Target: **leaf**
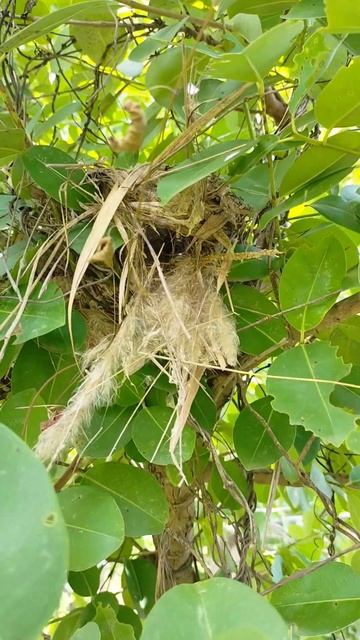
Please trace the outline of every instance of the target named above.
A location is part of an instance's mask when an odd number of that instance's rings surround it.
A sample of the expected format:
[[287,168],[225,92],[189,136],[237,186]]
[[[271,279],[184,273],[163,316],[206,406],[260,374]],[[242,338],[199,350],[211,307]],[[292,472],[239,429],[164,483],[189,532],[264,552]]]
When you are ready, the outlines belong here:
[[12,270],[23,256],[28,246],[28,240],[21,240],[6,248],[0,254],[0,276],[4,276],[7,272]]
[[348,505],[352,521],[353,526],[359,529],[360,525],[360,495],[358,489],[346,489],[346,493],[348,500]]
[[99,627],[101,632],[101,640],[135,640],[135,637],[133,629],[131,625],[125,624],[118,621],[114,610],[109,606],[103,606],[100,604],[96,610],[95,620]]
[[77,166],[74,160],[70,155],[59,149],[49,146],[39,145],[32,147],[22,154],[22,159],[27,172],[37,185],[42,189],[50,196],[67,207],[73,208],[75,210],[81,210],[83,204],[92,203],[94,190],[91,184],[83,184],[85,177],[85,172]]
[[355,200],[347,200],[340,196],[331,195],[321,199],[312,204],[312,207],[327,219],[335,223],[344,227],[360,233],[360,202]]
[[154,563],[145,558],[139,557],[132,559],[125,559],[124,566],[123,578],[125,578],[126,586],[136,609],[142,617],[146,616],[152,608],[155,603],[155,594],[157,579],[157,570]]
[[[174,425],[176,414],[174,410],[165,406],[153,406],[151,407],[144,407],[136,416],[132,422],[132,434],[133,440],[137,448],[146,460],[154,464],[162,465],[173,464],[173,459],[170,453],[169,446],[172,429]],[[195,431],[189,426],[185,426],[182,432],[180,441],[176,447],[175,452],[175,456],[179,461],[184,462],[190,459],[194,450],[195,444]]]
[[286,15],[286,19],[303,19],[320,18],[325,17],[325,13],[324,0],[300,0],[297,4],[292,7]]
[[134,409],[125,409],[116,405],[98,409],[93,414],[90,422],[84,434],[84,440],[82,444],[82,452],[87,456],[98,458],[105,458],[120,449],[125,447],[127,443],[131,440],[132,419],[134,414]]
[[327,128],[356,126],[360,124],[360,98],[355,88],[360,84],[360,57],[356,57],[348,67],[342,68],[338,71],[332,80],[324,88],[317,99],[315,105],[315,114],[320,123]]
[[90,1],[65,7],[51,13],[37,20],[28,26],[18,31],[4,42],[0,47],[0,53],[4,53],[20,46],[26,43],[37,39],[55,29],[59,26],[89,10],[96,10],[105,7],[111,7],[116,9],[119,5],[111,0],[92,0]]
[[68,575],[68,581],[72,589],[78,594],[84,596],[92,596],[96,594],[99,588],[100,584],[100,569],[95,566],[86,570],[78,572],[70,571]]
[[[57,329],[40,337],[39,344],[48,351],[54,353],[68,354],[73,354],[73,350],[71,342],[68,325],[67,323]],[[76,352],[83,351],[86,345],[87,329],[85,319],[77,310],[73,310],[72,315],[72,327],[73,345]]]
[[272,596],[271,601],[285,620],[290,624],[294,624],[301,635],[317,635],[331,633],[343,628],[356,621],[359,617],[360,587],[360,577],[347,565],[334,561],[328,564],[321,566],[316,570],[286,584],[275,591]]
[[[117,21],[115,7],[109,3],[111,7],[107,8],[105,4],[102,8],[88,8],[82,17],[82,25],[71,24],[69,30],[69,35],[74,39],[75,47],[87,56],[97,64],[107,65],[115,67],[125,56],[127,45],[126,29],[121,26],[121,22]],[[113,23],[112,28],[108,26],[92,25],[92,21],[103,21]],[[88,26],[85,22],[89,22]]]
[[54,634],[52,640],[69,640],[75,632],[77,630],[82,627],[90,620],[91,616],[89,613],[89,607],[83,607],[74,609],[68,614],[62,617],[58,625],[57,626]]
[[[23,129],[19,129],[11,128],[12,129],[0,130],[0,166],[4,166],[10,162],[20,154],[24,149],[26,145],[25,140],[25,132]],[[1,45],[0,48],[1,51]]]
[[[349,374],[341,380],[342,386],[336,386],[330,397],[331,403],[337,407],[341,407],[358,418],[360,417],[360,365],[354,365]],[[345,385],[349,383],[349,387]],[[1,420],[1,413],[0,418]]]
[[89,568],[101,561],[120,547],[124,539],[124,522],[121,512],[114,499],[108,494],[92,487],[84,486],[75,486],[63,490],[58,497],[68,531],[70,544],[70,555],[69,566],[72,571],[81,571]]
[[[290,324],[303,333],[308,330],[318,325],[337,299],[346,270],[345,252],[339,241],[330,236],[318,245],[309,247],[305,245],[296,250],[285,265],[280,279],[279,292],[281,307]],[[294,306],[299,308],[291,310]]]
[[139,617],[134,610],[127,606],[119,605],[116,616],[119,622],[132,626],[134,633],[135,638],[138,640],[139,639],[142,631],[142,625]]
[[100,631],[98,625],[94,622],[89,622],[79,629],[71,636],[71,640],[100,640],[101,636]]
[[[282,456],[282,452],[278,448],[271,437],[267,432],[265,428],[249,408],[245,407],[240,413],[235,423],[233,436],[234,440],[234,447],[239,458],[244,467],[249,470],[266,467],[275,462]],[[271,399],[267,396],[252,403],[251,408],[261,415],[268,424],[274,435],[284,449],[289,450],[294,441],[295,435],[295,428],[291,426],[287,415],[275,412],[271,405]]]
[[31,447],[35,445],[39,435],[41,424],[48,420],[48,413],[41,396],[36,394],[35,390],[29,388],[18,393],[12,394],[8,394],[5,401],[0,408],[0,422],[6,426],[20,437]]
[[222,3],[227,7],[230,7],[228,12],[231,17],[241,12],[246,12],[263,16],[267,16],[277,14],[282,14],[298,1],[296,0],[226,0]]
[[325,5],[329,31],[339,34],[340,33],[360,33],[360,5],[352,0],[344,0],[339,4],[338,0],[325,0]]
[[144,628],[141,640],[187,640],[192,637],[198,640],[253,640],[287,640],[287,628],[282,619],[267,601],[247,586],[233,580],[224,578],[213,578],[199,583],[177,586],[165,593],[152,610],[145,621]]
[[167,171],[165,177],[161,178],[158,183],[157,190],[158,195],[162,203],[166,204],[178,193],[223,167],[245,152],[254,145],[254,141],[234,141],[221,143],[213,145],[208,149],[204,150],[172,168]]
[[133,49],[129,55],[129,59],[137,62],[141,62],[147,59],[160,48],[173,40],[173,39],[188,20],[188,15],[180,21],[156,31],[146,38],[138,45]]
[[[1,511],[0,544],[1,549],[0,616],[1,640],[12,640],[19,638],[34,638],[40,636],[41,630],[57,607],[66,577],[66,569],[68,544],[65,526],[54,490],[43,466],[26,444],[4,426],[0,425],[0,465],[1,471],[0,494]],[[33,596],[41,593],[41,597]]]
[[45,133],[74,114],[80,111],[81,107],[81,103],[78,101],[74,101],[69,103],[58,109],[53,113],[44,121],[39,123],[34,126],[34,135],[35,139],[40,139],[43,135]]
[[240,52],[223,54],[219,59],[211,63],[210,71],[210,75],[217,78],[256,82],[265,77],[276,64],[281,56],[285,54],[302,30],[304,25],[302,21],[289,21],[280,24],[265,32]]
[[268,371],[267,384],[268,393],[274,397],[272,404],[275,410],[289,415],[290,423],[294,425],[300,424],[326,442],[339,446],[354,427],[354,417],[342,410],[330,404],[329,397],[337,382],[350,372],[350,366],[345,364],[336,354],[336,349],[327,343],[318,341],[311,344],[297,346],[278,356]]
[[155,478],[148,472],[142,469],[115,462],[99,464],[89,470],[84,477],[85,482],[110,493],[115,499],[120,508],[124,518],[126,536],[136,537],[146,535],[154,535],[162,532],[168,518],[168,505],[162,488]]
[[280,317],[272,318],[278,311],[274,304],[263,294],[255,288],[239,284],[235,284],[230,288],[231,304],[228,303],[229,308],[234,310],[237,330],[240,341],[240,347],[242,352],[257,355],[279,343],[286,336],[286,331],[283,321]]
[[[65,319],[65,306],[63,294],[61,290],[54,282],[50,282],[44,291],[42,291],[42,284],[37,285],[30,296],[16,331],[16,336],[15,343],[20,344],[49,332],[64,325]],[[0,340],[4,337],[13,319],[13,315],[9,317],[19,304],[19,300],[15,294],[10,295],[4,295],[0,297],[0,321],[2,325],[2,329],[0,332]],[[21,286],[19,292],[23,295],[25,292],[25,287]]]
[[[241,503],[232,496],[224,485],[223,481],[215,465],[212,469],[209,488],[214,495],[217,502],[220,502],[223,508],[234,510],[242,510]],[[234,459],[232,460],[221,460],[221,463],[224,470],[245,498],[248,498],[249,494],[249,489],[245,475],[242,467],[238,460]]]
[[[326,143],[318,144],[307,149],[297,158],[285,175],[280,187],[280,195],[283,196],[301,189],[310,189],[314,181],[318,182],[329,176],[335,174],[339,171],[349,172],[357,159],[357,153],[351,153],[352,149],[357,152],[360,145],[360,133],[353,131],[348,131],[339,133],[328,138]],[[309,192],[308,199],[315,196]]]
[[343,358],[344,362],[349,363],[360,364],[360,316],[355,316],[343,321],[336,326],[330,337],[331,344],[332,344],[338,347],[338,355]]

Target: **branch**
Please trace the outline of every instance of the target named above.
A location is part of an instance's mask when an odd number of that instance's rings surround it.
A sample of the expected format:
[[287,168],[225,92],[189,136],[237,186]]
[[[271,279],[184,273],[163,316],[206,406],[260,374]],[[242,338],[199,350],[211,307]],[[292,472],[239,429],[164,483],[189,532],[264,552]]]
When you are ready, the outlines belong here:
[[360,313],[360,293],[357,293],[349,297],[340,301],[333,306],[318,326],[309,333],[316,337],[325,330],[330,330],[334,328],[343,321],[351,317]]

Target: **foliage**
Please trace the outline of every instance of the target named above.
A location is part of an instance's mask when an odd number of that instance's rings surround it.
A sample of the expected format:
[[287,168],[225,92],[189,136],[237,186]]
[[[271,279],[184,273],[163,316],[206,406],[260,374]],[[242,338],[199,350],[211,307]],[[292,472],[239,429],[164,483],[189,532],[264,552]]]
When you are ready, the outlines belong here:
[[[2,549],[0,640],[285,640],[359,637],[360,553],[360,9],[354,0],[2,0],[0,13],[0,540]],[[75,440],[60,443],[46,470],[32,450],[41,436],[51,439],[66,408],[74,406],[95,363],[111,352],[106,338],[135,316],[134,342],[147,322],[156,335],[137,365],[123,371],[115,359],[110,381],[99,379],[103,399],[87,407]],[[186,351],[181,332],[189,332],[193,353],[207,354],[209,360],[193,359],[186,368],[179,355]],[[180,282],[174,282],[178,264],[196,256],[197,272],[183,270]],[[170,308],[181,328],[171,336],[171,319],[164,318]],[[158,278],[158,289],[146,289],[147,279]],[[200,327],[183,326],[192,313]],[[118,348],[131,351],[132,342],[125,338]],[[163,314],[157,325],[151,325],[150,315]],[[200,322],[213,309],[212,323]],[[237,363],[230,356],[239,343]],[[196,340],[207,345],[195,352]]]

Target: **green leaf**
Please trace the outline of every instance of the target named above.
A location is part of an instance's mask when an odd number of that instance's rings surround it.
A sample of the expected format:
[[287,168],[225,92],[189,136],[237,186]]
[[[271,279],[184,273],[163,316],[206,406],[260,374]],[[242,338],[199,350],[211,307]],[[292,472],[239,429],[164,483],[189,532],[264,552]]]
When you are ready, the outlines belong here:
[[[244,467],[249,470],[266,467],[278,460],[282,454],[265,428],[249,408],[245,407],[240,413],[235,423],[233,436],[234,440],[234,446],[237,454]],[[288,450],[294,442],[295,434],[295,428],[290,425],[288,415],[278,413],[271,407],[271,399],[267,396],[252,403],[251,408],[255,410],[266,421],[276,438],[284,449]]]
[[[242,508],[241,503],[232,496],[224,485],[223,481],[216,467],[214,465],[211,475],[209,488],[223,508],[234,510],[241,510]],[[221,460],[222,466],[227,475],[228,475],[244,497],[248,499],[249,493],[249,489],[243,468],[235,458],[234,460]]]
[[70,571],[68,575],[68,581],[72,589],[78,594],[84,596],[92,596],[96,594],[99,588],[100,584],[100,569],[95,566],[84,571],[76,572]]
[[295,425],[299,424],[319,437],[324,441],[339,446],[354,427],[354,417],[342,410],[330,404],[329,397],[337,382],[350,372],[350,366],[345,364],[336,354],[336,349],[327,343],[318,341],[311,344],[297,346],[278,356],[268,373],[267,386],[268,393],[274,397],[272,404],[277,411],[288,414],[291,424]]
[[152,535],[162,533],[168,518],[168,505],[162,488],[155,478],[147,471],[124,464],[111,462],[99,464],[89,470],[84,477],[84,481],[108,492],[114,497],[124,517],[126,536],[138,537],[144,535]]
[[71,636],[71,640],[100,640],[101,636],[100,631],[98,625],[94,622],[89,622],[79,629]]
[[77,310],[72,310],[72,332],[73,346],[71,342],[68,324],[68,322],[61,327],[40,337],[39,344],[48,351],[53,353],[72,354],[74,348],[76,352],[84,350],[86,343],[87,329],[85,319]]
[[141,633],[142,629],[142,625],[139,617],[134,610],[127,606],[123,605],[119,605],[118,610],[116,616],[119,622],[129,625],[133,627],[134,634],[136,639],[140,638]]
[[[37,285],[30,296],[17,328],[15,343],[20,344],[49,332],[64,325],[65,321],[65,306],[63,294],[61,290],[54,282],[50,282],[44,291],[42,291],[43,284]],[[0,320],[3,327],[0,333],[0,340],[4,337],[8,328],[12,323],[14,316],[14,312],[19,304],[19,300],[15,294],[10,295],[4,295],[0,297]],[[20,286],[20,293],[25,294],[25,288]]]
[[338,324],[330,336],[331,345],[332,344],[338,347],[338,355],[343,358],[344,362],[349,363],[360,364],[360,316],[355,316]]
[[146,616],[152,608],[155,603],[155,594],[157,579],[157,570],[154,563],[145,558],[139,557],[132,559],[126,559],[124,563],[124,571],[123,575],[126,586],[134,606],[142,617]]
[[28,247],[28,240],[21,240],[8,247],[2,252],[0,254],[0,276],[4,276],[7,272],[12,270],[13,268],[24,255],[25,252]]
[[70,155],[59,149],[49,146],[40,145],[32,147],[22,154],[22,159],[27,172],[37,185],[53,198],[64,205],[76,210],[81,210],[83,204],[90,203],[93,201],[93,195],[94,191],[93,186],[89,184],[83,185],[85,177],[85,172],[77,166],[74,160]]
[[90,620],[91,616],[89,613],[89,608],[82,607],[74,609],[68,614],[61,618],[60,622],[57,626],[54,634],[52,640],[69,640],[74,632],[81,627],[82,627]]
[[81,571],[89,568],[101,561],[120,547],[124,539],[124,522],[121,512],[114,499],[108,494],[92,487],[84,486],[75,486],[63,490],[59,496],[59,500],[68,530],[70,545],[70,555],[69,566],[72,571]]
[[189,19],[187,15],[185,18],[180,21],[156,31],[146,38],[132,50],[129,56],[129,59],[137,62],[141,62],[147,59],[160,48],[172,41],[179,31]]
[[87,426],[82,445],[82,451],[87,456],[98,458],[105,458],[120,449],[124,448],[131,439],[132,420],[134,413],[134,409],[125,409],[115,405],[96,410],[93,414],[89,425]]
[[[360,146],[360,133],[353,131],[345,131],[329,137],[326,143],[320,143],[305,150],[294,162],[285,176],[280,187],[280,195],[283,196],[301,189],[310,189],[315,181],[320,182],[326,177],[333,175],[340,171],[349,172],[357,159],[356,153],[351,153],[352,149],[357,152]],[[315,196],[309,192],[308,199]]]
[[206,383],[202,381],[198,391],[192,404],[190,413],[193,419],[203,428],[210,431],[215,425],[217,417],[216,407],[210,389]]
[[[0,167],[8,164],[14,159],[25,149],[26,145],[25,132],[23,129],[18,129],[13,128],[5,130],[0,130]],[[0,50],[1,52],[1,45]]]
[[192,637],[198,640],[250,640],[287,640],[287,626],[282,619],[267,601],[247,586],[238,582],[224,578],[214,578],[189,585],[179,585],[164,594],[152,610],[146,620],[141,640],[187,640]]
[[178,193],[223,167],[245,152],[254,145],[254,141],[244,141],[234,141],[221,143],[211,146],[210,149],[206,149],[197,154],[192,156],[187,160],[168,170],[165,176],[158,181],[157,192],[162,203],[166,204]]
[[328,29],[334,33],[360,33],[360,5],[352,0],[343,0],[340,4],[338,0],[325,0],[326,13],[328,21]]
[[48,420],[48,413],[42,397],[36,394],[35,390],[29,388],[18,393],[12,394],[8,394],[5,401],[0,408],[0,422],[6,425],[12,431],[20,437],[32,448],[37,441],[39,435],[41,424]]
[[210,72],[210,76],[219,78],[255,82],[265,77],[276,64],[281,56],[285,54],[302,30],[304,25],[302,21],[288,21],[288,22],[280,24],[267,31],[252,42],[242,51],[238,53],[227,53],[223,55],[215,61],[211,63]]
[[20,46],[30,41],[33,41],[55,29],[69,20],[74,19],[82,13],[92,10],[96,10],[105,7],[111,7],[115,10],[119,5],[111,0],[92,0],[87,2],[83,2],[75,5],[67,6],[56,11],[53,11],[47,15],[37,20],[28,26],[18,31],[4,42],[0,47],[0,53],[4,53]]
[[294,624],[301,635],[332,633],[343,628],[354,622],[359,618],[360,590],[360,577],[347,565],[333,561],[308,574],[291,581],[278,589],[273,593],[271,601],[285,620],[290,624]]
[[39,123],[34,126],[34,135],[35,139],[39,139],[49,130],[70,117],[75,113],[79,112],[81,108],[81,103],[78,101],[74,101],[69,103],[58,109],[42,122]]
[[[136,416],[132,422],[132,434],[133,440],[137,448],[146,460],[154,464],[163,465],[174,463],[169,450],[169,445],[172,429],[174,425],[176,414],[174,410],[164,406],[153,406],[151,407],[144,407]],[[175,458],[181,462],[184,462],[190,459],[194,450],[195,444],[195,431],[189,426],[185,426],[182,433],[180,441],[175,450]]]
[[315,114],[321,125],[328,128],[357,126],[360,122],[360,98],[356,89],[360,82],[360,57],[356,57],[348,67],[339,69],[334,78],[325,87],[320,94],[315,104]]
[[114,610],[109,606],[105,606],[99,605],[96,610],[95,620],[99,627],[101,632],[101,640],[135,640],[135,637],[133,629],[131,625],[125,624],[118,621]]
[[[345,252],[339,241],[330,236],[318,245],[309,247],[303,246],[296,250],[285,265],[280,279],[279,292],[281,307],[289,323],[303,333],[308,330],[318,325],[337,299],[346,270]],[[299,308],[291,310],[294,306]]]
[[[77,49],[87,56],[97,64],[107,65],[115,67],[124,57],[127,49],[127,32],[125,28],[121,26],[121,22],[117,21],[116,14],[114,7],[110,2],[110,7],[106,8],[106,4],[101,7],[90,7],[81,15],[82,24],[71,24],[69,30],[70,36],[74,39],[74,43]],[[113,23],[112,28],[108,26],[93,25],[92,21],[103,21]],[[85,22],[89,22],[88,26]]]
[[[341,407],[358,418],[360,417],[360,365],[354,365],[351,370],[348,376],[347,376],[341,380],[342,385],[336,386],[330,397],[331,403],[337,407]],[[350,386],[346,386],[347,383]]]
[[286,15],[286,19],[305,19],[318,18],[325,17],[325,13],[324,0],[300,0],[296,5],[292,7]]
[[230,288],[231,304],[228,303],[229,308],[234,310],[237,330],[240,340],[240,348],[242,352],[257,355],[279,343],[285,337],[286,332],[283,320],[280,317],[272,318],[278,311],[274,304],[263,294],[255,288],[239,284],[235,284]]
[[344,227],[360,233],[360,202],[356,200],[347,200],[340,196],[331,195],[321,199],[312,204],[312,207],[327,219],[335,223]]
[[0,531],[1,565],[0,597],[1,601],[0,616],[1,640],[11,640],[18,638],[37,638],[58,604],[66,577],[68,543],[65,526],[54,490],[43,466],[30,449],[14,434],[4,426],[0,425],[0,466],[1,470],[0,499],[2,516]]
[[227,0],[223,1],[222,5],[229,8],[228,14],[229,12],[230,17],[242,12],[246,12],[260,15],[261,16],[267,16],[277,14],[282,14],[298,1],[296,0]]

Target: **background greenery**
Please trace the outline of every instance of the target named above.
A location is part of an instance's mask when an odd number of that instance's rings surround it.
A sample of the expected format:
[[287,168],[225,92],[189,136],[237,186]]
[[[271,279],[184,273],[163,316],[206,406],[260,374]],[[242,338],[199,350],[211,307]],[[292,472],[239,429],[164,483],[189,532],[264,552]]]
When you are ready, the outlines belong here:
[[[354,0],[150,0],[149,4],[136,1],[2,0],[0,19],[0,186],[1,270],[0,544],[2,551],[0,587],[0,639],[106,640],[225,639],[284,640],[288,638],[357,638],[360,630],[360,433],[356,421],[360,414],[360,299],[358,251],[360,232],[359,150],[360,146],[360,8]],[[113,405],[96,411],[87,430],[92,439],[85,455],[70,449],[48,472],[32,452],[42,426],[66,405],[81,379],[77,358],[101,333],[91,320],[99,309],[111,328],[116,311],[119,271],[90,266],[84,296],[79,289],[73,313],[73,346],[66,322],[69,283],[90,228],[86,206],[96,196],[94,172],[110,167],[128,169],[147,162],[173,168],[158,182],[157,193],[163,205],[184,189],[216,172],[249,212],[246,245],[237,245],[236,252],[254,252],[254,260],[232,261],[223,295],[232,301],[241,350],[237,369],[224,372],[208,371],[192,407],[190,424],[184,438],[186,484],[181,479],[164,446],[154,461],[153,454],[176,397],[174,386],[149,363],[120,388]],[[113,135],[121,139],[129,129],[129,116],[122,106],[129,98],[141,106],[147,122],[140,151],[113,154],[107,140]],[[105,279],[112,294],[112,315],[95,285]],[[116,229],[110,228],[114,251],[122,244]]]

